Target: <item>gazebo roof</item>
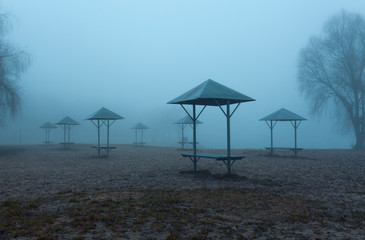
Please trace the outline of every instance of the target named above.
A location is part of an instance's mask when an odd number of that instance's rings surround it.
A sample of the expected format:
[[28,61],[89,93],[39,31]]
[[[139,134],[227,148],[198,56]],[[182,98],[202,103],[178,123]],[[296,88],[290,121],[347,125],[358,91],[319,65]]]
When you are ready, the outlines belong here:
[[[188,116],[186,116],[182,118],[175,122],[173,123],[178,124],[193,124],[193,120]],[[198,120],[196,120],[196,124],[201,124],[204,123]]]
[[149,129],[149,127],[141,123],[137,123],[132,129]]
[[44,123],[41,127],[40,125],[40,128],[56,128],[58,127],[53,124],[49,122]]
[[88,120],[116,120],[123,119],[125,118],[121,116],[103,107],[102,108],[93,114],[89,116],[90,117],[86,119]]
[[307,119],[292,112],[284,108],[282,108],[277,111],[259,120],[262,121],[298,121],[307,120]]
[[211,106],[226,105],[228,99],[230,102],[230,104],[233,104],[242,102],[255,101],[255,99],[253,99],[232,89],[225,86],[210,79],[190,90],[176,98],[168,102],[168,104],[174,104],[207,105]]
[[80,124],[76,121],[67,116],[65,117],[60,121],[57,123],[55,124],[62,125],[78,125]]

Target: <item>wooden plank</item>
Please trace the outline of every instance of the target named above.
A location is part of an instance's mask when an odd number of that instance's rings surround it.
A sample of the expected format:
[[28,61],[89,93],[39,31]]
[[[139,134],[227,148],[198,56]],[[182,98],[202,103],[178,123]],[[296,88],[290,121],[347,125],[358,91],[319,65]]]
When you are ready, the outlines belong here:
[[[276,150],[291,150],[293,151],[297,150],[298,151],[303,150],[303,148],[296,148],[282,147],[274,147],[271,149]],[[264,148],[269,150],[272,148],[269,147]]]
[[97,146],[92,146],[92,148],[101,149],[114,149],[117,147],[109,146],[110,147],[104,146],[99,146],[101,147]]
[[[197,153],[195,156],[199,158],[210,158],[218,160],[228,160],[228,156],[226,155],[215,154],[205,153]],[[240,160],[246,157],[243,156],[233,155],[232,155],[230,157],[231,160]],[[188,153],[183,153],[185,154],[180,154],[184,157],[194,157],[194,154]]]

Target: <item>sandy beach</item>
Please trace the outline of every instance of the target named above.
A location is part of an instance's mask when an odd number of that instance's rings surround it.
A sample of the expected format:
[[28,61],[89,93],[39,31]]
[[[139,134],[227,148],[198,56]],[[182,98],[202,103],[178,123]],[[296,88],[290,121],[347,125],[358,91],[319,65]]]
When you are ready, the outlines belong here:
[[[229,234],[219,228],[215,227],[205,233],[206,225],[192,231],[181,228],[177,231],[173,226],[159,230],[145,223],[138,229],[122,231],[123,235],[118,235],[119,230],[113,230],[105,226],[94,227],[94,234],[90,229],[82,233],[70,229],[55,231],[53,238],[73,238],[78,236],[82,239],[91,239],[101,237],[127,239],[139,238],[162,239],[201,239],[192,235],[194,231],[209,239],[221,238],[242,239],[314,238],[341,239],[362,239],[365,233],[365,151],[341,150],[302,150],[296,159],[291,151],[278,151],[271,157],[266,150],[248,149],[234,149],[231,154],[246,156],[243,160],[236,161],[232,169],[232,176],[226,176],[226,166],[221,162],[210,159],[201,159],[198,163],[198,174],[192,173],[193,166],[190,160],[181,157],[181,153],[190,151],[174,148],[121,145],[111,152],[109,158],[97,158],[97,152],[88,145],[75,144],[65,151],[60,145],[4,146],[0,148],[0,203],[12,201],[20,203],[43,199],[40,205],[53,205],[48,201],[56,196],[74,197],[77,192],[91,199],[102,194],[107,199],[113,200],[117,192],[120,199],[122,193],[128,190],[136,199],[147,191],[162,194],[172,190],[172,195],[189,192],[202,195],[201,191],[208,191],[207,198],[218,189],[222,189],[227,196],[243,191],[254,192],[262,197],[260,201],[266,201],[280,197],[279,202],[285,202],[285,199],[297,199],[308,204],[308,212],[311,208],[311,204],[318,203],[319,205],[313,208],[321,212],[321,217],[313,216],[306,220],[278,222],[274,221],[267,227],[257,230],[262,222],[259,212],[255,211],[248,215],[223,211],[229,223],[234,217],[236,226]],[[4,230],[0,228],[0,236],[6,239],[39,238],[29,233],[16,236]],[[202,152],[225,153],[225,150],[199,150]],[[234,201],[228,198],[226,206],[234,207]],[[6,204],[2,204],[1,210],[6,211]],[[224,224],[225,220],[217,221],[216,224]],[[272,203],[263,213],[273,207]],[[235,196],[248,196],[243,193]],[[99,232],[100,228],[104,228],[104,232]],[[189,196],[189,203],[193,202]],[[166,219],[176,217],[172,215]],[[249,215],[251,220],[246,220]]]

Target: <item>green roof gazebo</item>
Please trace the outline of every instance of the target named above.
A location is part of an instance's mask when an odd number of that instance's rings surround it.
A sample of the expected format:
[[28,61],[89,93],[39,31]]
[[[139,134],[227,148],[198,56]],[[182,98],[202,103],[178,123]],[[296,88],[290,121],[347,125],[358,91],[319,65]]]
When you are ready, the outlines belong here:
[[[70,139],[70,134],[71,128],[77,125],[79,125],[79,123],[71,118],[67,116],[65,117],[57,123],[56,124],[61,126],[61,127],[64,131],[64,142],[62,144],[64,145],[64,149],[71,144]],[[67,141],[66,138],[66,134],[67,136]]]
[[47,122],[45,123],[41,126],[40,127],[40,128],[45,129],[45,139],[44,143],[48,145],[49,144],[51,143],[50,138],[50,133],[51,129],[57,128],[58,127],[53,124],[49,122]]
[[[173,123],[176,124],[181,128],[182,132],[181,142],[178,142],[182,144],[182,149],[184,149],[184,144],[187,142],[185,138],[184,137],[184,130],[187,125],[193,126],[194,122],[193,121],[190,117],[191,116],[186,116],[182,118],[175,122]],[[200,124],[204,123],[198,120],[197,119],[196,124]]]
[[[145,142],[143,140],[143,134],[145,130],[149,129],[150,128],[142,123],[138,123],[132,128],[135,132],[135,141],[134,143],[136,146],[141,145],[141,146],[145,144]],[[141,140],[142,141],[138,142],[138,132],[142,133],[141,134]]]
[[[218,160],[222,159],[227,167],[228,174],[231,174],[231,167],[235,161],[235,159],[243,159],[239,156],[232,156],[231,153],[230,124],[230,119],[237,109],[240,104],[244,102],[254,101],[256,100],[249,97],[223,85],[210,79],[209,79],[196,87],[168,102],[168,104],[179,104],[193,121],[193,154],[189,156],[194,165],[194,172],[196,172],[196,165],[201,155],[197,155],[196,142],[196,125],[199,117],[207,106],[218,106],[226,117],[227,127],[227,152],[224,158],[222,155]],[[192,105],[192,116],[187,110],[183,105]],[[197,105],[203,106],[202,110],[197,115],[196,110]],[[233,104],[237,104],[232,112],[230,106]],[[221,107],[225,105],[226,107],[226,111]],[[208,156],[206,153],[204,157]]]
[[[98,131],[98,145],[92,147],[97,149],[99,157],[100,157],[100,150],[103,149],[106,151],[107,155],[108,158],[110,150],[116,148],[114,147],[110,147],[109,142],[109,129],[112,124],[117,120],[123,119],[125,118],[103,107],[96,112],[88,117],[87,120],[89,120],[97,127]],[[100,142],[100,127],[104,125],[107,127],[107,142],[106,146],[101,145]]]
[[259,120],[261,121],[265,121],[268,126],[270,129],[271,137],[271,141],[270,152],[272,155],[274,150],[273,143],[273,130],[276,125],[278,121],[286,121],[291,123],[294,128],[294,146],[293,150],[295,154],[296,157],[299,150],[302,150],[297,147],[297,129],[302,121],[306,120],[308,120],[303,117],[296,114],[284,108],[282,108],[277,111]]

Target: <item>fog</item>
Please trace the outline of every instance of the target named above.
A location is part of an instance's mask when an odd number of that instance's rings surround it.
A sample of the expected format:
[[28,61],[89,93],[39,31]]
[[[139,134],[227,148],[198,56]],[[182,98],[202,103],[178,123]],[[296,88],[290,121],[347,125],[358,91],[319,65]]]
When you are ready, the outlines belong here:
[[[22,0],[3,0],[0,9],[11,14],[12,29],[7,36],[7,40],[31,54],[31,64],[19,83],[22,89],[23,109],[15,121],[9,120],[1,130],[0,144],[37,144],[43,142],[46,134],[39,127],[48,120],[54,124],[67,115],[80,123],[71,130],[71,141],[78,143],[97,143],[97,131],[94,125],[85,119],[103,106],[126,118],[114,123],[111,128],[111,144],[131,144],[134,140],[133,126],[140,121],[149,127],[144,134],[144,141],[151,145],[177,146],[181,130],[173,122],[185,116],[184,110],[178,105],[168,105],[167,102],[205,81],[211,79],[257,100],[241,104],[231,119],[231,142],[233,148],[262,148],[270,145],[269,127],[259,119],[281,108],[285,108],[308,119],[298,128],[298,146],[306,148],[350,148],[354,141],[352,134],[343,135],[337,129],[330,116],[311,116],[309,103],[299,91],[296,77],[299,52],[307,43],[311,36],[319,35],[324,24],[329,18],[343,9],[365,15],[365,1],[358,0],[296,1],[291,0],[265,1],[104,1],[80,0],[76,1]],[[200,148],[226,148],[226,119],[218,107],[207,107],[199,119],[203,124],[199,125],[197,135]],[[274,144],[278,146],[293,146],[294,131],[289,122],[279,122],[274,129]],[[51,141],[63,142],[63,129],[51,130]],[[187,127],[185,135],[192,139],[192,129]]]

